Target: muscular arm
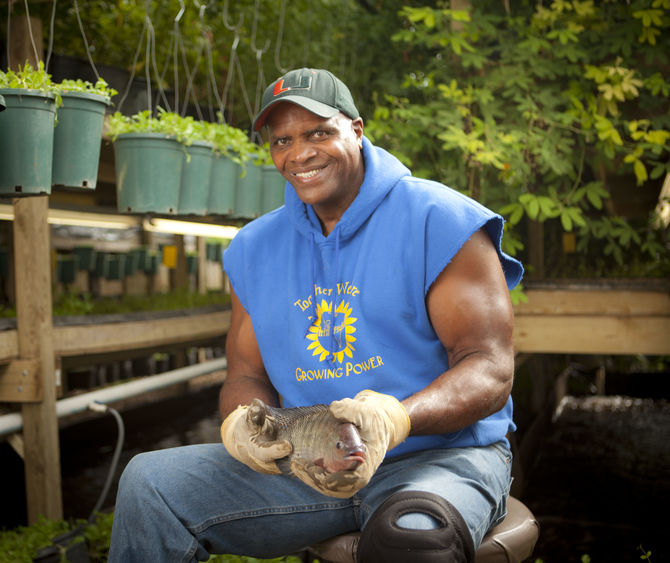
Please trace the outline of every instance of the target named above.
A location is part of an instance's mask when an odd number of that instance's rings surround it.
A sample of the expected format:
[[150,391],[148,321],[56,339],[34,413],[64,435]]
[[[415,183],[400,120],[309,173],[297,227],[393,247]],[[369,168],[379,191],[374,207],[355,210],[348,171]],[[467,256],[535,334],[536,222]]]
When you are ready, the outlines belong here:
[[232,306],[231,325],[227,336],[226,351],[228,365],[226,379],[220,391],[219,406],[220,415],[223,419],[239,405],[249,404],[253,398],[259,398],[268,405],[276,406],[278,402],[277,394],[270,381],[265,370],[252,325],[250,317],[231,288],[231,300]]
[[427,295],[427,306],[433,327],[448,353],[450,369],[439,376],[426,388],[402,401],[411,419],[412,434],[429,434],[456,431],[502,409],[511,391],[513,379],[514,357],[512,337],[513,325],[513,312],[503,273],[493,244],[485,231],[478,231],[466,243],[438,277]]

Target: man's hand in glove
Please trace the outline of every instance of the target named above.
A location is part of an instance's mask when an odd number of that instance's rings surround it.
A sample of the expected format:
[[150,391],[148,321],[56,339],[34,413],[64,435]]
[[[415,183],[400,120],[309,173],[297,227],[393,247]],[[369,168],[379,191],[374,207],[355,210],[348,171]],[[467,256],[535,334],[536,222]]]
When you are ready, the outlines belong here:
[[366,446],[366,460],[355,472],[361,489],[367,483],[384,459],[386,452],[404,441],[409,434],[411,425],[409,417],[403,405],[393,396],[379,393],[369,390],[365,390],[358,393],[353,399],[347,398],[332,402],[330,406],[330,411],[337,419],[353,423],[358,429],[362,440]]
[[280,474],[281,472],[274,461],[290,454],[292,450],[291,444],[287,440],[272,441],[268,442],[264,426],[260,429],[248,421],[247,413],[249,409],[248,405],[240,406],[226,417],[221,426],[221,438],[229,454],[255,471],[266,474]]

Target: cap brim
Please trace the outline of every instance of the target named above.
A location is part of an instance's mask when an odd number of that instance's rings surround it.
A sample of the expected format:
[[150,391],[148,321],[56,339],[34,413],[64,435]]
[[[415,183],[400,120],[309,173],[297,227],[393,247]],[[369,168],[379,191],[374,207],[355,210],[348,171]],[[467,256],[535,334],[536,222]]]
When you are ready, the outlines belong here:
[[284,102],[292,103],[298,105],[319,116],[325,118],[331,118],[341,111],[336,108],[315,100],[301,96],[294,96],[288,95],[274,100],[261,111],[254,121],[252,126],[254,131],[260,130],[266,123],[268,117],[277,104]]

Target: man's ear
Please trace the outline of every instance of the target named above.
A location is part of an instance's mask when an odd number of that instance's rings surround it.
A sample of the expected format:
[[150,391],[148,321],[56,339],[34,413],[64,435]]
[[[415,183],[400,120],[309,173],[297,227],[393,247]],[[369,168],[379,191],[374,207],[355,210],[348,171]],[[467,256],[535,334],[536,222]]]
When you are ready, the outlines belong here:
[[352,128],[358,140],[358,144],[360,149],[362,149],[362,141],[364,126],[362,118],[358,117],[352,121]]

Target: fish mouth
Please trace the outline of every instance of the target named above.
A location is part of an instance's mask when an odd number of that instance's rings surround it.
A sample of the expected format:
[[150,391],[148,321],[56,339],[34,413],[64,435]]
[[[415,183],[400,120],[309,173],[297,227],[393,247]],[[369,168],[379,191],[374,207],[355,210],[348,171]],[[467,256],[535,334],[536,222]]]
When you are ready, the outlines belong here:
[[360,464],[364,463],[366,459],[365,450],[358,448],[357,449],[351,450],[344,459],[346,461],[352,464],[351,468],[354,468]]

